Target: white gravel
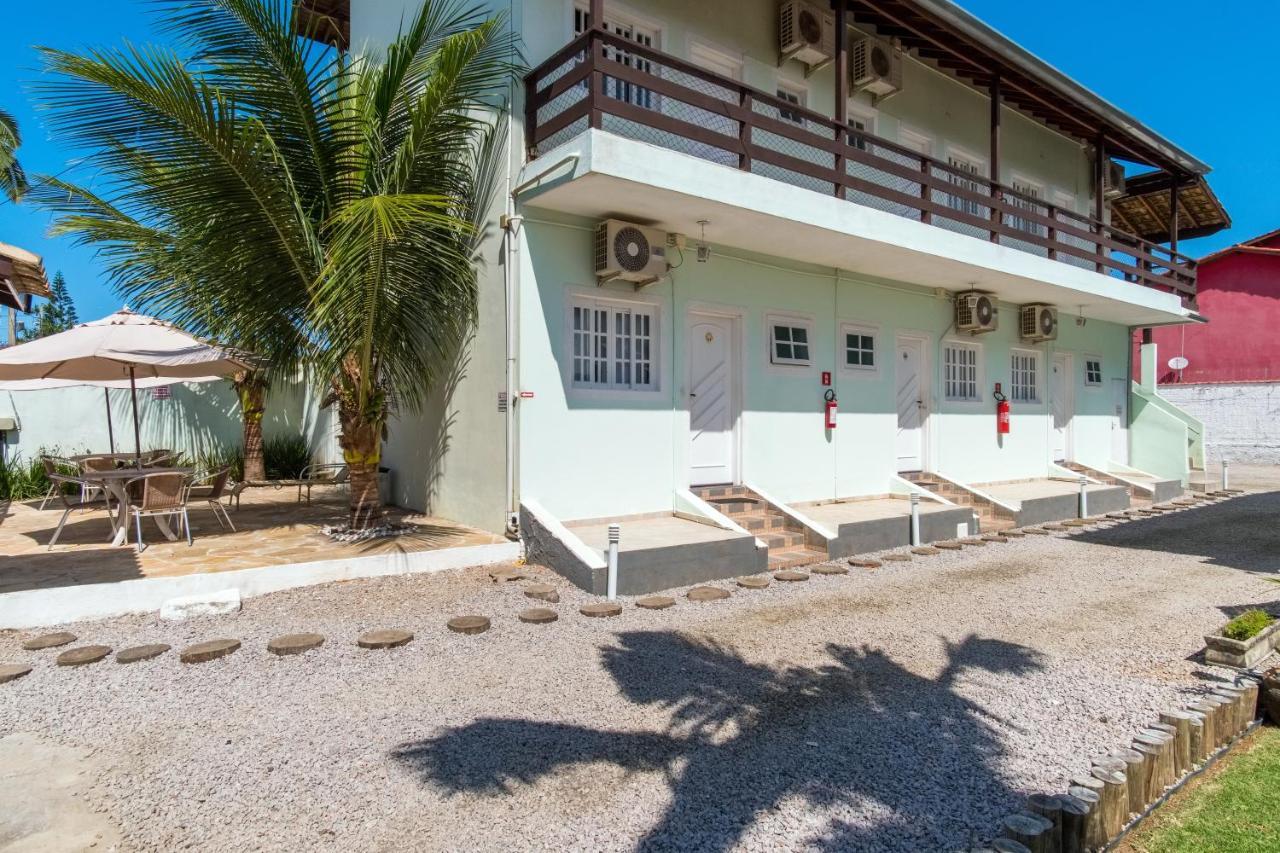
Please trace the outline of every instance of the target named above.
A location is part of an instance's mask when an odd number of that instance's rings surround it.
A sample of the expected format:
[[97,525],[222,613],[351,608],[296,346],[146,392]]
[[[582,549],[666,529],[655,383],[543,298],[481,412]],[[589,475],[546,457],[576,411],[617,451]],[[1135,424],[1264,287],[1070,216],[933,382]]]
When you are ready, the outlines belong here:
[[[494,585],[485,570],[334,584],[247,600],[240,614],[174,624],[143,616],[70,626],[84,644],[170,643],[175,650],[147,663],[58,668],[54,651],[22,652],[20,642],[34,632],[0,633],[0,662],[33,662],[32,675],[0,687],[0,733],[83,751],[93,770],[82,799],[119,828],[122,850],[298,850],[959,849],[992,836],[998,820],[1035,791],[1060,791],[1096,751],[1125,744],[1135,729],[1228,675],[1188,659],[1233,608],[1280,599],[1268,575],[1280,572],[1279,492],[1064,537],[1034,537],[792,584],[736,593],[726,601],[647,611],[629,606],[618,619],[584,619],[576,610],[590,598],[540,569],[534,573],[560,587],[559,622],[523,625],[514,614],[533,605],[517,583]],[[178,649],[217,636],[241,639],[245,646],[227,659],[194,666],[178,663]],[[358,633],[380,627],[406,627],[418,635],[406,648],[370,652],[355,647]],[[264,648],[275,635],[315,631],[329,638],[321,649],[279,659]],[[465,612],[493,616],[493,629],[473,638],[447,632],[445,619]]]

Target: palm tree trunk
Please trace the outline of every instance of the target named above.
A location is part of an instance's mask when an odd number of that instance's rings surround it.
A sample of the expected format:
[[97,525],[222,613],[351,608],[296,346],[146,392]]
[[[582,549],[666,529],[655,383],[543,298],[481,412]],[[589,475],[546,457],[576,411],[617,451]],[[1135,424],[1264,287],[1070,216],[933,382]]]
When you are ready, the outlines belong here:
[[236,378],[235,384],[240,401],[243,423],[243,481],[266,481],[265,463],[263,451],[263,441],[262,422],[265,411],[265,400],[268,383],[259,373],[248,373]]
[[378,487],[378,476],[385,413],[380,408],[361,410],[353,397],[336,393],[340,426],[339,444],[349,473],[350,488],[349,523],[352,530],[378,526],[384,521],[385,513]]

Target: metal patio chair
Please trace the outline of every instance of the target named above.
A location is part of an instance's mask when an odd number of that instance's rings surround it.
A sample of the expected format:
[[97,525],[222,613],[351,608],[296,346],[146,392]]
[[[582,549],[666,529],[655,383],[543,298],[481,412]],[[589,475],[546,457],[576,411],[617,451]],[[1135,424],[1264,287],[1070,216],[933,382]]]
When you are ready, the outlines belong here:
[[345,463],[308,464],[302,471],[298,488],[298,502],[302,501],[305,488],[306,503],[311,504],[311,490],[313,486],[328,485],[341,485],[349,482],[350,475],[348,467]]
[[144,550],[142,538],[142,518],[168,516],[176,519],[180,530],[185,532],[188,545],[193,543],[188,519],[187,494],[188,476],[180,472],[158,472],[134,478],[126,482],[126,489],[132,496],[136,487],[141,489],[141,498],[128,506],[128,513],[133,519],[138,553]]
[[60,467],[76,467],[73,463],[62,458],[49,455],[41,455],[40,460],[46,476],[50,480],[50,485],[43,498],[39,507],[40,511],[44,511],[48,503],[58,497],[64,483],[55,481],[55,476],[62,477],[59,470]]
[[237,531],[221,499],[227,491],[227,486],[230,475],[230,468],[226,467],[218,471],[198,476],[189,483],[186,501],[189,508],[209,508],[213,513],[221,528],[225,529],[229,526],[232,531]]
[[[89,500],[84,499],[85,487],[93,485],[82,479],[55,472],[48,474],[56,497],[60,498],[64,507],[64,512],[47,547],[50,551],[56,543],[70,514],[76,510],[102,509],[106,511],[113,530],[116,530],[115,518],[108,500],[96,498]],[[74,489],[70,493],[62,487],[67,486],[79,487],[82,498],[73,499]]]
[[[84,458],[79,465],[82,478],[92,480],[91,473],[96,472],[114,470],[118,465],[118,458],[110,456]],[[93,500],[93,493],[100,492],[104,495],[109,494],[100,486],[91,482],[82,486],[81,501],[88,501]]]

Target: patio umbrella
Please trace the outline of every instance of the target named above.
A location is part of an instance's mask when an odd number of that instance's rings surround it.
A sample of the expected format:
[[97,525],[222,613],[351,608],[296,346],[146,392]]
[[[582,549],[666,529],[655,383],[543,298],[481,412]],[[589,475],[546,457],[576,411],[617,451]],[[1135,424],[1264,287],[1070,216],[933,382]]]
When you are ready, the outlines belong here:
[[[101,385],[107,387],[129,387],[131,394],[136,453],[142,456],[136,390],[140,386],[222,378],[251,367],[244,356],[228,349],[201,341],[164,321],[138,314],[125,308],[103,319],[79,325],[67,331],[0,350],[0,382],[11,388],[14,384],[36,380],[51,382],[63,381],[68,385]],[[33,385],[25,389],[59,387],[53,384]]]

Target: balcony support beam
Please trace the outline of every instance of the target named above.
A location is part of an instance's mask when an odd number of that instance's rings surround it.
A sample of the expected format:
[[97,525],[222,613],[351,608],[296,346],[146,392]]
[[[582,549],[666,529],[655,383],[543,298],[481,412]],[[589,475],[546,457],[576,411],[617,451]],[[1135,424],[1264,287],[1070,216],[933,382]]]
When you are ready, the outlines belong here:
[[[847,136],[843,129],[848,127],[848,110],[849,88],[847,22],[847,0],[834,0],[836,41],[835,48],[835,101],[833,114],[838,127],[837,134]],[[839,146],[834,165],[838,175],[846,174],[847,163],[843,151],[843,146]],[[838,198],[846,198],[846,188],[843,182],[836,182],[835,193]]]
[[[990,107],[990,163],[989,172],[991,181],[998,185],[1001,180],[1000,162],[1001,150],[1001,125],[1002,103],[1001,76],[995,72],[991,78],[989,93]],[[993,203],[989,215],[993,225],[988,239],[998,244],[1001,213],[999,207]],[[1000,190],[992,188],[993,195],[999,196]]]
[[1170,209],[1169,230],[1169,248],[1171,252],[1176,252],[1178,248],[1179,210],[1179,182],[1174,174],[1170,187],[1169,205]]
[[[1094,164],[1094,212],[1095,228],[1100,235],[1103,229],[1106,167],[1108,157],[1105,134],[1100,132],[1097,137]],[[1105,252],[1105,247],[1099,242],[1096,246],[1096,254],[1101,255]],[[1104,265],[1099,261],[1095,266],[1096,271],[1100,273],[1104,272]]]

